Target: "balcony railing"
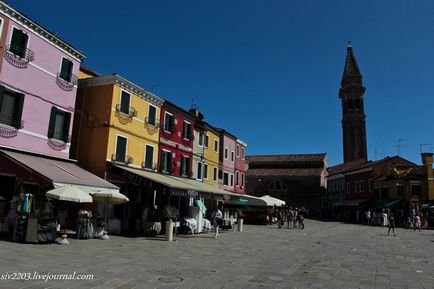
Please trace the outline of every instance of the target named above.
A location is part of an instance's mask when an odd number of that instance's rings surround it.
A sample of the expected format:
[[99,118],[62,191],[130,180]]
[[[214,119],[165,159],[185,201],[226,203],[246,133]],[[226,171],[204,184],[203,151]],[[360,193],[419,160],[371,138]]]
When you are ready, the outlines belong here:
[[130,106],[129,108],[128,106],[128,112],[122,111],[121,108],[122,108],[121,104],[117,104],[116,107],[116,113],[126,115],[130,118],[136,117],[137,116],[137,112],[135,108]]
[[71,141],[71,135],[64,134],[63,132],[54,132],[53,136],[50,138],[49,138],[47,142],[50,147],[54,150],[59,151],[66,149],[67,145],[67,143],[70,143]]
[[125,164],[129,164],[133,163],[133,158],[129,156],[125,155],[120,155],[112,154],[112,158],[111,156],[112,161],[117,162],[123,163]]
[[0,123],[5,125],[10,126],[18,130],[24,127],[24,123],[23,121],[12,116],[7,114],[1,113],[0,114]]
[[142,168],[145,169],[151,170],[157,172],[158,170],[158,164],[156,163],[152,163],[151,168],[147,167],[146,168],[146,163],[144,160],[141,165]]
[[78,84],[78,78],[75,74],[67,75],[63,74],[59,72],[57,75],[56,82],[58,86],[62,89],[67,91],[71,91],[72,90],[74,86]]
[[150,120],[147,116],[145,119],[145,126],[151,127],[158,128],[160,124],[159,125],[159,120],[155,119]]
[[5,49],[6,54],[5,52],[4,56],[7,61],[14,66],[18,68],[26,68],[29,62],[33,61],[35,57],[35,55],[33,51],[25,47],[13,45],[7,45]]

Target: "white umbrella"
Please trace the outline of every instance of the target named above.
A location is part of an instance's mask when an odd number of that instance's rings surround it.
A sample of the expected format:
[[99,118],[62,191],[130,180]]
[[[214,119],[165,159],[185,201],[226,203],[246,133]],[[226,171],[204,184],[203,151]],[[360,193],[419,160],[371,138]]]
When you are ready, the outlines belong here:
[[92,197],[96,200],[101,199],[105,199],[108,203],[115,204],[121,204],[129,201],[128,197],[122,194],[117,190],[105,190],[101,191],[96,191],[91,193]]
[[[92,203],[93,201],[92,197],[86,192],[79,188],[72,186],[62,186],[57,188],[56,188],[46,192],[46,196],[50,198],[56,199],[62,201],[74,202],[79,203]],[[58,243],[63,244],[70,244],[65,233],[66,228],[64,228],[64,233],[62,236],[62,240],[59,240]]]
[[[105,200],[106,205],[105,206],[105,213],[104,211],[105,221],[106,225],[108,225],[107,215],[108,207],[108,203],[115,204],[120,204],[125,203],[129,201],[128,197],[122,194],[117,190],[113,190],[107,189],[108,190],[95,191],[91,193],[92,196],[96,201],[101,200]],[[107,237],[105,230],[102,239],[108,239],[108,235]]]
[[46,196],[52,198],[62,201],[66,201],[80,203],[92,203],[93,201],[92,197],[86,192],[76,187],[70,186],[61,186],[63,187],[58,187],[58,188],[47,191]]
[[267,203],[267,206],[284,206],[286,204],[285,201],[272,197],[268,195],[265,195],[259,198],[263,200]]

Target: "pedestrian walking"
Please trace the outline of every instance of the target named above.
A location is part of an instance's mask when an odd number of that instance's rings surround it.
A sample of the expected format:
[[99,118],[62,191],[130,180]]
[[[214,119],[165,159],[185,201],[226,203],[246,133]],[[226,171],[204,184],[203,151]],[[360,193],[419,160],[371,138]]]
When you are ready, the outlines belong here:
[[293,228],[296,228],[297,227],[298,217],[298,210],[296,207],[294,211],[293,222]]
[[368,226],[370,225],[371,217],[371,212],[369,209],[365,214],[366,221]]
[[414,219],[415,224],[414,225],[414,230],[419,229],[417,230],[421,231],[421,219],[419,215],[420,214],[417,214]]
[[294,213],[292,209],[292,207],[290,207],[288,212],[287,227],[288,229],[293,228],[293,223]]
[[299,227],[300,229],[304,229],[305,228],[304,221],[304,215],[302,211],[300,210],[298,214],[298,219]]
[[282,228],[283,216],[282,212],[279,210],[277,213],[277,218],[278,228],[280,229]]
[[213,226],[215,230],[214,239],[218,239],[217,238],[219,234],[219,227],[223,217],[222,213],[217,206],[216,209],[212,212],[211,217]]
[[393,214],[394,213],[390,213],[388,225],[388,231],[387,235],[389,235],[391,230],[392,230],[393,235],[396,236],[395,233],[395,218]]

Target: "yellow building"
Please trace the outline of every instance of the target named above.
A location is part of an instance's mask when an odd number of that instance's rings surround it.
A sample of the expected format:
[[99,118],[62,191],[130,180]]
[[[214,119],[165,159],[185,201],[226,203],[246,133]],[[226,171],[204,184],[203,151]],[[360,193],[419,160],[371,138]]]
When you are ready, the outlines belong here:
[[162,99],[132,83],[118,75],[95,76],[91,75],[79,80],[79,87],[77,95],[77,112],[75,126],[76,135],[72,153],[73,157],[78,159],[80,165],[100,176],[107,179],[117,178],[113,175],[107,176],[108,167],[111,163],[152,170],[156,170],[158,159],[159,131],[159,120],[160,110],[163,103]]
[[218,181],[219,159],[219,143],[220,139],[219,134],[216,130],[206,123],[205,124],[206,133],[205,135],[208,140],[208,144],[206,148],[204,148],[204,161],[207,165],[208,172],[207,174],[208,178],[203,181],[210,185],[218,187]]

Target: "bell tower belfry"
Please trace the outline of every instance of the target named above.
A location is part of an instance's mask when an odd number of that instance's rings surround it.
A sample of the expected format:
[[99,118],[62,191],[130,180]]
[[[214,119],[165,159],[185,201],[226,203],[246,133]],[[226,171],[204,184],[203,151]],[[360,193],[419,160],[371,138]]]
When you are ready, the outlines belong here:
[[367,147],[365,121],[366,117],[364,110],[364,96],[365,88],[362,82],[362,77],[353,52],[353,48],[350,43],[347,47],[347,52],[343,76],[341,82],[341,87],[339,91],[339,98],[341,99],[342,107],[343,150],[344,158],[344,163],[356,160],[363,159],[367,160]]

